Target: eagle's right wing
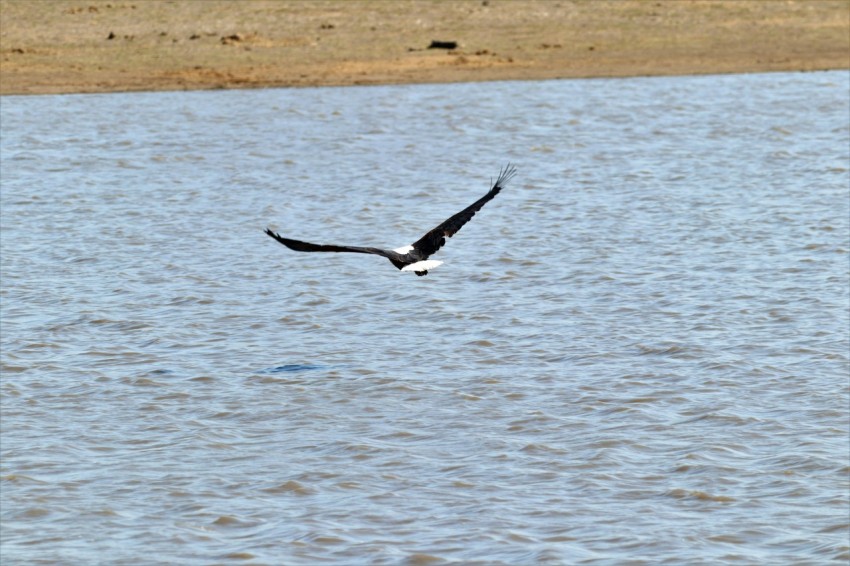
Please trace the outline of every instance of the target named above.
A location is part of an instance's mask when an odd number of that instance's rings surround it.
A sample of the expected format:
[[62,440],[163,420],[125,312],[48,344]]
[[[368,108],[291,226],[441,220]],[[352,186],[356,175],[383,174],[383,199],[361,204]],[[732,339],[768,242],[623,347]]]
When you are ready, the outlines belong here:
[[488,193],[474,203],[463,210],[455,214],[427,233],[411,246],[418,251],[422,257],[426,258],[435,253],[445,244],[445,239],[453,236],[462,227],[488,202],[494,198],[516,173],[515,167],[509,164],[500,172],[500,174]]

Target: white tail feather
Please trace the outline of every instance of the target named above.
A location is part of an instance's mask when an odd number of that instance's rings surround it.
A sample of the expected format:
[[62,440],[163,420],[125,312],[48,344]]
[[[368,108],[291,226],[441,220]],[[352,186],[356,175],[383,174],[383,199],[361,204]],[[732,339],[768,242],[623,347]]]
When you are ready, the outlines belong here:
[[420,271],[426,271],[437,267],[443,263],[442,261],[432,260],[425,260],[404,266],[400,271],[411,271],[415,272]]

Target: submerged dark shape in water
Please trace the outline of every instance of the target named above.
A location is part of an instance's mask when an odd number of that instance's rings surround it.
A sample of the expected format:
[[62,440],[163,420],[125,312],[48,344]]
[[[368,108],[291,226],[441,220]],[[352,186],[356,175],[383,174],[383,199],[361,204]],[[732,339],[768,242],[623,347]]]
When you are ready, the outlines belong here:
[[309,364],[286,364],[284,365],[266,369],[261,373],[284,373],[316,370],[325,368],[325,366]]
[[347,252],[379,255],[388,258],[391,263],[402,271],[413,271],[419,276],[427,275],[428,271],[442,264],[444,262],[427,259],[444,245],[446,238],[450,238],[462,227],[488,202],[494,198],[516,173],[516,168],[509,163],[500,173],[497,179],[487,194],[468,207],[452,216],[430,231],[413,244],[392,250],[385,250],[381,248],[316,244],[285,238],[267,228],[265,233],[290,249],[303,252]]

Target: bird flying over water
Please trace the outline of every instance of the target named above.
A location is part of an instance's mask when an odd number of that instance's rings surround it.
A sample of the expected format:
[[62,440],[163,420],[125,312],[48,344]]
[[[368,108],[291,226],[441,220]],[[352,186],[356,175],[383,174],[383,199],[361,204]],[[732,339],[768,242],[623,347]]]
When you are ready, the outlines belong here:
[[445,243],[446,239],[451,237],[457,232],[488,202],[493,199],[516,174],[516,168],[509,163],[500,173],[488,193],[468,207],[452,216],[427,233],[413,244],[392,250],[369,247],[326,245],[316,244],[285,238],[267,228],[265,233],[290,249],[303,252],[347,252],[379,255],[388,259],[394,266],[402,271],[413,271],[419,276],[427,275],[428,271],[442,264],[444,262],[427,259],[437,252]]

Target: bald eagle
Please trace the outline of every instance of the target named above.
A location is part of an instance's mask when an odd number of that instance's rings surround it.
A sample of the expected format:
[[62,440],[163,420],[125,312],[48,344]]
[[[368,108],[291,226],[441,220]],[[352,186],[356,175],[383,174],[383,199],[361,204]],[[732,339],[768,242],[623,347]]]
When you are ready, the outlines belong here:
[[394,266],[402,271],[413,271],[419,276],[427,275],[428,271],[442,264],[444,262],[427,259],[436,252],[446,243],[446,238],[450,238],[457,232],[488,202],[493,199],[516,174],[516,168],[509,163],[501,172],[487,194],[466,208],[452,216],[428,232],[413,244],[391,250],[385,250],[381,248],[317,244],[286,238],[267,228],[265,233],[290,249],[302,252],[346,252],[378,255],[387,258]]

